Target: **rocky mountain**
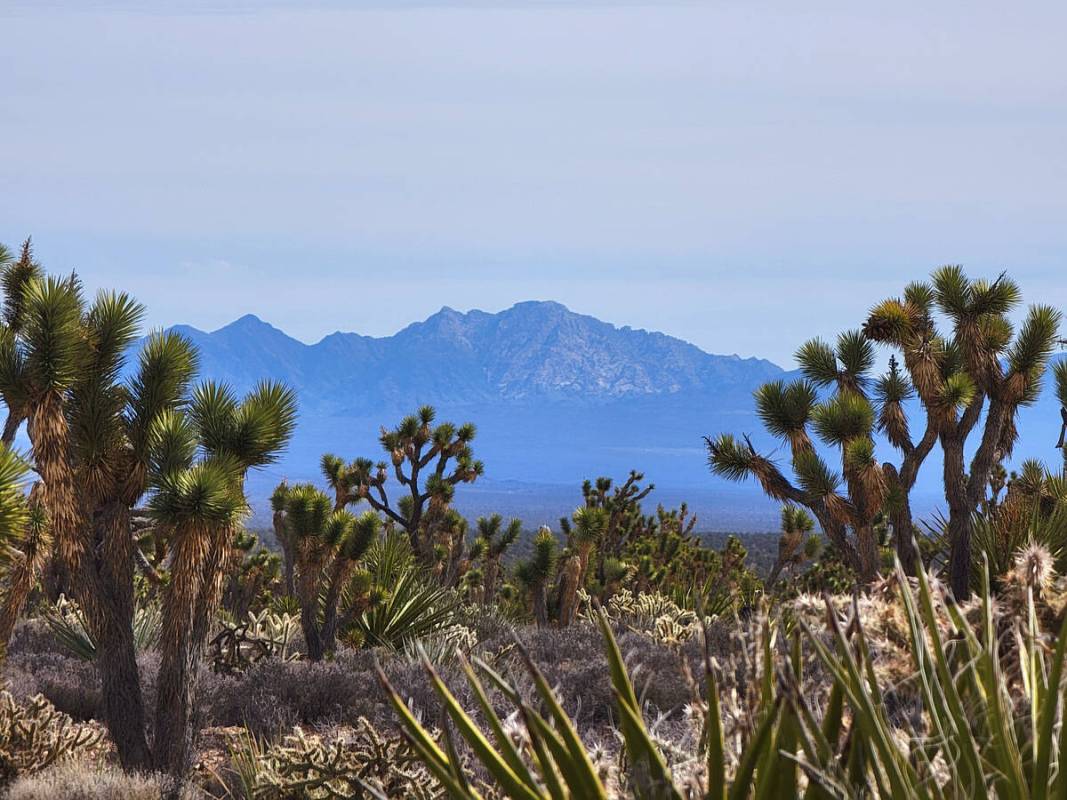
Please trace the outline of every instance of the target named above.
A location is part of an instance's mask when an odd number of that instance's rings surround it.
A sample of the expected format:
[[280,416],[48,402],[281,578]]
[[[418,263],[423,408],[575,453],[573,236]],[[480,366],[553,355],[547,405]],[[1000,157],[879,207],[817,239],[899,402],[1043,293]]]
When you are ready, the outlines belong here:
[[425,402],[457,404],[551,402],[585,405],[623,400],[714,392],[747,393],[754,384],[781,374],[783,370],[766,360],[708,354],[691,344],[660,333],[616,327],[553,302],[523,302],[497,314],[475,311],[462,313],[447,307],[423,321],[412,324],[392,336],[377,338],[351,333],[334,333],[311,345],[303,344],[250,314],[210,334],[187,326],[176,327],[200,346],[203,372],[245,388],[264,376],[286,380],[298,389],[304,410],[315,413],[348,413],[403,408]]
[[[251,497],[262,514],[271,489],[280,480],[318,480],[318,461],[323,452],[379,458],[378,431],[423,404],[436,405],[440,419],[477,423],[476,455],[486,463],[486,478],[456,494],[459,507],[470,515],[492,511],[522,516],[530,525],[551,522],[580,502],[580,481],[603,474],[623,478],[631,468],[641,470],[659,487],[651,499],[672,505],[688,500],[704,530],[766,530],[776,528],[778,508],[751,483],[736,486],[709,475],[701,436],[726,431],[751,434],[758,447],[782,455],[779,445],[766,436],[753,412],[752,391],[767,380],[793,377],[779,366],[762,359],[710,354],[687,342],[660,333],[615,326],[551,302],[524,302],[498,313],[441,311],[386,338],[336,332],[313,344],[304,344],[250,314],[212,333],[178,325],[201,349],[201,376],[226,381],[242,392],[264,377],[284,380],[298,391],[301,415],[298,431],[284,460],[250,478]],[[1051,447],[1059,430],[1059,408],[1049,391],[1022,416],[1017,461],[1031,456],[1056,461],[1060,455]],[[912,504],[921,515],[940,504],[940,465],[936,451],[921,473]],[[881,457],[895,458],[883,442]]]

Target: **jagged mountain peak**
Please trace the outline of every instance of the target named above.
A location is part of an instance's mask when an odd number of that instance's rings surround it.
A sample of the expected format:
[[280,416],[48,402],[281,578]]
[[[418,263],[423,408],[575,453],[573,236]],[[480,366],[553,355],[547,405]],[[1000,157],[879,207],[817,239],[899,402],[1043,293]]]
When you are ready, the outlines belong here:
[[573,311],[554,300],[523,301],[496,313],[474,309],[462,312],[446,305],[423,321],[412,323],[392,336],[376,337],[337,332],[312,345],[303,344],[251,313],[211,333],[196,332],[195,339],[202,351],[205,376],[229,381],[239,388],[263,376],[290,381],[300,393],[303,406],[325,411],[388,408],[418,403],[511,402],[556,401],[590,403],[684,393],[701,394],[751,390],[753,385],[783,372],[768,361],[712,355],[687,342],[664,334],[614,325]]

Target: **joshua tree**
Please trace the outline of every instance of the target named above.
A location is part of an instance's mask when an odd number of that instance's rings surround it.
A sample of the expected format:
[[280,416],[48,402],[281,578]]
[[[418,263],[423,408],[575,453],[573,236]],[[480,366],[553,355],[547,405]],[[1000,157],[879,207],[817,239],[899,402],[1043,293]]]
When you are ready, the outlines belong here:
[[1067,427],[1067,360],[1060,360],[1054,364],[1053,369],[1055,378],[1057,398],[1061,404],[1061,427],[1056,447],[1061,449],[1064,463],[1064,470],[1067,474]]
[[[475,435],[475,425],[468,423],[457,427],[450,422],[434,426],[435,410],[425,405],[414,415],[405,417],[394,430],[382,429],[380,441],[389,458],[389,463],[360,458],[342,469],[336,457],[326,457],[337,476],[336,481],[331,475],[331,483],[345,503],[364,498],[376,510],[392,520],[408,534],[413,550],[424,565],[431,566],[435,562],[438,532],[436,525],[452,526],[455,521],[445,513],[452,501],[457,483],[473,483],[483,472],[483,464],[473,458],[471,443]],[[391,502],[386,491],[390,463],[395,479],[406,492],[398,501]],[[452,530],[445,530],[446,538],[452,539]]]
[[[1037,399],[1040,381],[1055,344],[1060,314],[1049,306],[1033,305],[1017,333],[1007,317],[1020,303],[1020,288],[1003,274],[994,281],[970,280],[959,266],[945,266],[934,272],[930,283],[913,283],[906,288],[902,297],[889,299],[874,307],[863,328],[868,339],[890,345],[901,354],[909,379],[933,424],[944,453],[944,487],[949,513],[949,578],[955,596],[960,599],[969,596],[972,514],[982,501],[994,466],[1010,455],[1017,435],[1016,421],[1019,410]],[[965,445],[974,430],[980,430],[979,441],[968,466],[965,462]],[[952,327],[949,335],[939,332],[934,311],[944,313]]]
[[32,588],[35,576],[43,561],[41,554],[48,551],[47,530],[42,512],[37,507],[32,512],[22,492],[22,482],[29,469],[28,465],[5,445],[0,445],[0,568],[0,585],[3,591],[3,604],[0,608],[0,662],[2,660],[19,612]]
[[163,594],[163,623],[156,720],[155,759],[158,768],[180,776],[186,769],[192,746],[191,714],[200,652],[214,614],[220,603],[226,573],[234,554],[233,543],[240,517],[247,511],[244,483],[247,470],[272,463],[288,442],[295,424],[296,403],[292,391],[276,383],[263,382],[241,402],[227,387],[208,382],[195,391],[187,413],[169,412],[161,416],[153,431],[159,443],[155,474],[156,492],[148,506],[157,520],[171,531],[171,580]]
[[358,564],[380,531],[380,517],[371,510],[357,518],[345,509],[331,510],[331,502],[325,494],[308,483],[284,489],[283,502],[284,525],[293,544],[296,569],[296,595],[301,605],[301,621],[310,660],[318,661],[335,649],[339,618],[338,607],[342,593],[349,585]]
[[[873,383],[873,393],[877,419],[876,426],[903,455],[899,468],[891,462],[882,463],[882,470],[888,495],[886,504],[891,516],[896,551],[907,573],[914,576],[917,565],[917,555],[914,543],[915,534],[910,505],[910,495],[923,463],[937,442],[937,427],[935,417],[927,413],[924,433],[918,442],[913,442],[904,404],[915,394],[908,380],[901,372],[895,357],[891,357],[888,371]],[[874,357],[873,349],[864,340],[861,332],[849,332],[839,337],[836,349],[816,338],[802,345],[796,356],[806,377],[819,388],[833,387],[838,391],[849,391],[866,398],[871,387],[870,371]]]
[[772,589],[785,566],[798,563],[803,558],[805,540],[814,528],[814,521],[805,509],[795,505],[787,504],[782,507],[781,522],[781,534],[778,546],[778,555],[769,575],[766,584],[768,591]]
[[66,396],[77,380],[89,353],[82,319],[84,306],[80,285],[75,278],[59,279],[53,277],[33,276],[23,284],[18,299],[20,321],[16,328],[5,327],[0,334],[0,391],[8,405],[9,414],[26,412],[34,466],[42,482],[33,499],[47,516],[57,552],[53,592],[68,589],[66,575],[85,558],[84,542],[79,533],[78,496],[70,449],[70,432],[65,405]]
[[703,584],[709,572],[711,550],[701,547],[692,535],[697,519],[683,502],[680,508],[668,510],[661,505],[657,507],[656,515],[644,517],[644,533],[630,539],[623,551],[623,558],[633,564],[638,591],[663,591],[670,585],[698,586]]
[[[873,579],[879,570],[878,539],[873,525],[888,492],[886,479],[874,456],[875,409],[864,393],[866,376],[873,362],[873,347],[857,330],[839,335],[835,349],[817,340],[805,344],[796,355],[806,378],[787,384],[781,381],[769,382],[756,392],[757,411],[767,430],[790,445],[793,469],[799,485],[794,485],[768,457],[758,454],[747,437],[740,442],[729,434],[706,440],[712,472],[734,481],[753,475],[770,497],[808,508],[864,584]],[[839,451],[842,473],[837,475],[817,453],[809,433],[809,424],[824,444]],[[818,384],[835,386],[833,396],[817,403]],[[841,494],[842,476],[846,493]]]
[[[31,281],[40,279],[44,273],[33,258],[31,242],[28,238],[22,246],[19,259],[15,260],[6,247],[0,244],[0,284],[3,290],[3,322],[0,328],[0,339],[10,339],[13,345],[23,330],[26,314],[24,299],[25,286]],[[0,386],[0,394],[8,410],[2,434],[2,443],[8,446],[12,444],[18,429],[28,415],[27,400],[20,381],[12,381]]]
[[72,456],[84,521],[79,528],[81,561],[71,570],[71,580],[98,647],[97,663],[102,682],[105,718],[124,766],[141,769],[149,767],[149,753],[144,733],[145,721],[133,638],[135,542],[131,527],[132,512],[148,488],[154,444],[152,430],[163,414],[170,413],[186,400],[188,387],[196,368],[196,352],[188,340],[175,333],[151,334],[142,348],[135,373],[127,383],[120,383],[118,377],[144,311],[126,295],[102,293],[87,313],[84,325],[91,352],[66,402],[71,426]]
[[240,555],[240,565],[228,576],[223,594],[222,606],[234,619],[243,620],[249,612],[263,607],[276,595],[281,576],[281,559],[274,551],[260,545],[256,535],[245,531],[240,531],[234,541],[234,548]]
[[595,482],[586,480],[582,486],[583,499],[586,506],[603,509],[605,513],[604,529],[597,550],[596,576],[601,585],[606,584],[605,565],[610,559],[618,560],[628,543],[649,533],[650,519],[642,515],[641,503],[654,489],[654,483],[643,487],[639,484],[645,478],[642,473],[632,470],[622,484],[613,487],[613,481],[607,477],[598,477]]
[[529,558],[518,563],[515,570],[515,577],[526,593],[533,616],[539,626],[547,625],[549,621],[548,596],[548,587],[555,577],[559,559],[557,539],[548,527],[542,527],[534,538],[532,545],[532,553]]
[[282,550],[283,558],[283,577],[286,596],[295,597],[296,542],[293,535],[286,521],[285,510],[289,489],[287,482],[283,480],[276,488],[271,497],[272,517],[273,530],[275,538]]
[[585,586],[589,570],[589,563],[592,553],[602,542],[610,520],[610,512],[602,506],[588,505],[577,508],[572,516],[573,524],[565,518],[561,520],[561,525],[568,540],[567,554],[561,569],[561,576],[558,605],[560,626],[566,626],[572,622],[577,609],[577,591]]
[[482,561],[482,585],[481,600],[483,605],[489,605],[493,603],[496,593],[502,558],[507,549],[516,541],[521,532],[521,519],[512,519],[506,528],[503,528],[503,518],[498,513],[488,517],[480,517],[477,521],[477,535],[472,546],[471,559]]

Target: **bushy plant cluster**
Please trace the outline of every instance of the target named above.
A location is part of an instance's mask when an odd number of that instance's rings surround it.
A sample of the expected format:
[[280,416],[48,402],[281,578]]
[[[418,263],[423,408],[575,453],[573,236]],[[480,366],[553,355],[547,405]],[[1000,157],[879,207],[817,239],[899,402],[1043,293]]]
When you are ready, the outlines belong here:
[[21,776],[41,771],[64,759],[76,756],[88,757],[101,750],[102,731],[94,727],[74,722],[69,716],[57,710],[40,694],[19,703],[8,691],[0,691],[0,788]]

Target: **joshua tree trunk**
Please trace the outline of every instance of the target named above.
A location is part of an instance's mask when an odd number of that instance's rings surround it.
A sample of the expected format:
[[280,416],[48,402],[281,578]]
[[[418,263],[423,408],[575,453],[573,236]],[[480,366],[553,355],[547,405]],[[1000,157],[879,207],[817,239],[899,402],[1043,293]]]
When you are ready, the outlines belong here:
[[868,525],[860,528],[856,531],[857,545],[860,557],[861,565],[860,581],[864,586],[868,585],[877,578],[879,571],[879,557],[877,536],[872,526]]
[[531,600],[533,615],[538,626],[547,626],[549,621],[546,591],[544,585],[533,588]]
[[123,767],[128,770],[148,770],[152,764],[146,736],[145,713],[133,636],[134,604],[133,592],[134,546],[130,524],[129,507],[116,500],[100,510],[92,523],[100,557],[95,565],[100,575],[100,592],[98,613],[89,618],[97,644],[97,666],[101,678],[105,720]]
[[916,550],[915,535],[909,497],[909,492],[893,464],[885,463],[883,469],[889,491],[889,516],[893,531],[894,548],[905,574],[915,577],[918,567],[918,554]]
[[964,466],[964,442],[981,409],[980,399],[974,402],[957,425],[949,424],[940,436],[944,455],[944,480],[946,500],[949,511],[949,527],[950,553],[949,564],[950,584],[956,601],[966,600],[970,595],[972,516],[984,497],[992,469],[1003,458],[1000,448],[1005,426],[1009,423],[1016,407],[993,398],[989,403],[981,441],[971,461],[969,473]]
[[283,569],[285,590],[287,595],[291,597],[295,596],[295,559],[294,544],[287,526],[284,512],[276,511],[273,516],[273,525],[275,536],[283,551]]
[[774,587],[786,563],[785,559],[779,557],[776,560],[769,574],[765,585],[767,593]]
[[191,710],[200,653],[194,639],[194,615],[202,587],[202,565],[210,553],[209,532],[197,527],[178,531],[172,554],[172,579],[163,601],[163,626],[161,638],[162,657],[158,680],[158,691],[155,730],[155,761],[158,769],[180,777],[186,770],[192,750]]
[[[560,572],[559,597],[559,625],[564,628],[571,623],[574,617],[577,605],[577,592],[581,585],[580,581],[582,568],[579,556],[571,555],[565,562]],[[539,620],[537,624],[547,624],[547,606],[544,611],[544,623]],[[537,617],[537,608],[535,604],[534,611]],[[538,598],[535,594],[535,603]]]
[[[336,648],[336,638],[339,627],[338,605],[340,600],[341,590],[350,575],[349,562],[339,554],[331,568],[324,604],[319,659],[330,653],[334,652]],[[302,609],[302,624],[303,622],[303,607]]]
[[69,433],[61,396],[55,393],[47,393],[40,399],[29,418],[28,432],[32,444],[35,467],[41,479],[38,500],[48,517],[57,554],[49,568],[49,590],[53,600],[62,592],[69,592],[69,573],[77,570],[85,556],[83,544],[78,534],[80,520],[76,502],[77,494],[69,456],[68,443]]
[[321,634],[318,625],[316,609],[306,604],[302,604],[301,611],[301,620],[307,651],[308,660],[312,662],[320,661],[324,658],[325,650]]
[[949,513],[948,531],[950,548],[949,565],[949,581],[954,597],[959,601],[965,600],[970,594],[970,580],[971,558],[970,537],[971,531],[970,516],[973,509],[968,503],[964,465],[963,441],[957,436],[941,437],[944,456],[944,484]]
[[301,624],[310,661],[319,661],[323,659],[325,652],[322,629],[320,628],[318,616],[318,586],[323,567],[319,559],[309,558],[301,560],[302,567],[296,577],[296,589],[301,611]]
[[499,560],[490,555],[486,560],[483,590],[482,605],[490,605],[495,597],[496,585],[499,569]]

